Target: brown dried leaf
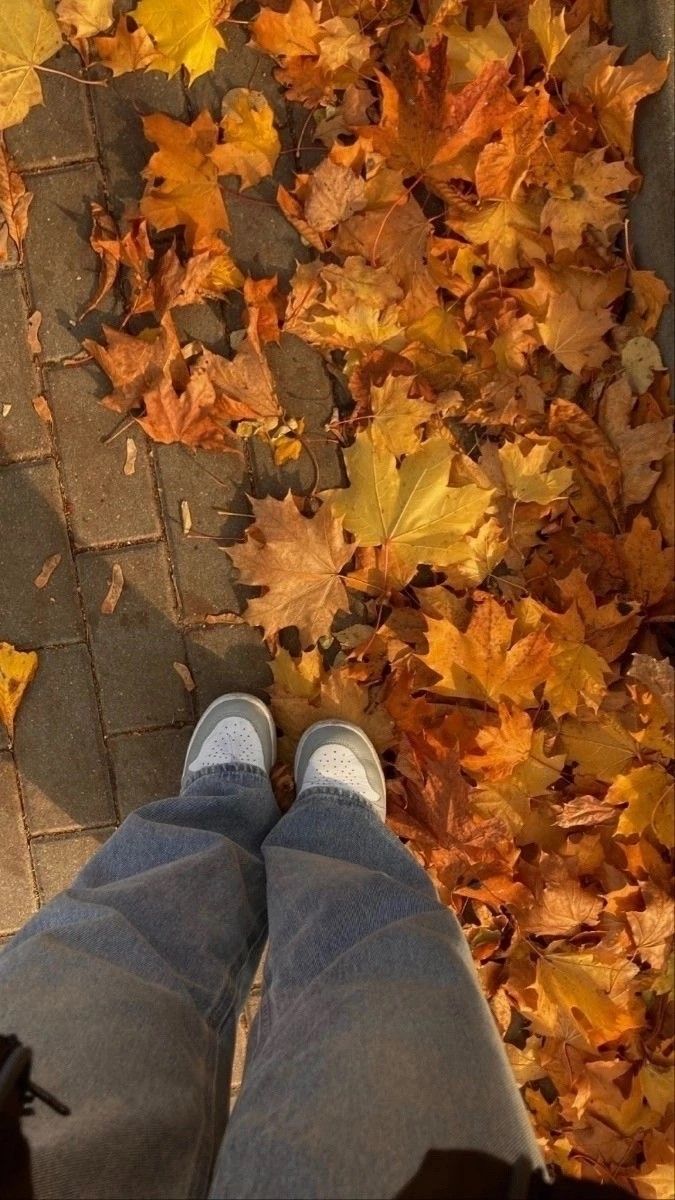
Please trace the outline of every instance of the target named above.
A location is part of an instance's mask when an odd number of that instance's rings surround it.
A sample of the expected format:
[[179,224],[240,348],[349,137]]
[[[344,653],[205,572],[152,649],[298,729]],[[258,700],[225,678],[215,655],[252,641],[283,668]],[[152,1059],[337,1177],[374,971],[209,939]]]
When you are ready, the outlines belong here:
[[100,610],[103,615],[112,615],[115,610],[121,596],[124,584],[124,578],[122,569],[118,563],[112,565],[111,579],[108,591],[100,606]]

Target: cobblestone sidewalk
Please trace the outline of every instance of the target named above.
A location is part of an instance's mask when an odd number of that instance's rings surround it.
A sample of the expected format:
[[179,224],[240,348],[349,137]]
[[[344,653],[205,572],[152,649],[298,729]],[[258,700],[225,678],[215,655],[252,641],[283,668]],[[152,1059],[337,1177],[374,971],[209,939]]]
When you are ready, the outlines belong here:
[[[0,272],[0,534],[0,639],[39,652],[39,671],[22,706],[12,749],[0,726],[0,939],[10,936],[38,906],[61,889],[132,808],[175,791],[193,720],[215,695],[234,688],[261,692],[270,678],[264,649],[254,630],[244,626],[206,625],[205,616],[237,607],[237,591],[229,561],[216,541],[183,536],[179,504],[188,500],[195,532],[231,540],[247,522],[220,512],[246,513],[246,493],[260,496],[311,487],[315,468],[308,460],[277,472],[261,444],[251,448],[247,459],[149,444],[138,426],[107,442],[120,419],[98,405],[106,383],[95,369],[63,365],[79,350],[82,336],[99,336],[102,320],[116,321],[119,310],[78,320],[94,289],[98,261],[89,246],[89,200],[99,200],[117,215],[143,190],[140,173],[152,149],[143,139],[140,115],[159,110],[187,120],[205,106],[218,113],[222,95],[233,86],[252,86],[265,92],[277,112],[284,144],[279,177],[289,183],[296,165],[293,151],[295,113],[286,109],[265,58],[245,48],[243,31],[229,29],[229,52],[218,55],[216,72],[185,93],[180,82],[155,73],[124,76],[104,89],[80,87],[56,76],[45,77],[45,108],[34,109],[23,125],[8,132],[7,143],[34,195],[24,263],[10,262]],[[288,277],[307,251],[277,210],[259,201],[275,195],[270,179],[242,199],[228,196],[234,257],[250,275]],[[269,357],[282,400],[293,415],[304,416],[319,464],[322,487],[340,481],[337,458],[320,433],[332,405],[329,379],[318,356],[305,344],[287,336]],[[227,354],[228,332],[241,326],[241,306],[237,302],[174,311],[181,332]],[[120,563],[126,584],[114,615],[100,615],[113,563]],[[61,562],[43,591],[33,584],[47,556],[61,554]],[[38,310],[41,353],[31,353],[27,321]],[[135,474],[123,474],[128,435],[138,447]],[[74,74],[80,70],[75,53],[66,48],[54,64]],[[186,663],[197,685],[191,696],[173,666]],[[46,398],[52,421],[40,420],[32,403],[40,394]]]

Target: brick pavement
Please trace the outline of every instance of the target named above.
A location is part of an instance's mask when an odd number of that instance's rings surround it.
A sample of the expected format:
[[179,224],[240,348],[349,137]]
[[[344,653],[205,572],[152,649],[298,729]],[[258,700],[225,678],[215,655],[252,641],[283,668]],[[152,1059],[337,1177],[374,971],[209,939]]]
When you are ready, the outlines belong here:
[[[23,703],[12,748],[0,726],[0,941],[5,941],[39,905],[60,890],[131,809],[175,790],[194,717],[220,692],[235,688],[262,692],[269,680],[265,651],[257,632],[245,626],[208,626],[205,616],[238,606],[238,591],[228,559],[216,541],[188,539],[181,532],[180,503],[188,500],[195,529],[223,540],[238,536],[246,522],[216,511],[245,512],[247,495],[280,494],[313,483],[314,466],[305,460],[278,471],[261,445],[249,448],[245,459],[149,444],[139,427],[105,443],[120,419],[99,405],[106,383],[94,368],[65,366],[84,336],[98,337],[103,320],[115,322],[121,309],[113,296],[100,313],[77,319],[93,291],[98,261],[89,246],[89,199],[103,202],[117,215],[141,193],[140,173],[152,149],[143,139],[140,114],[159,110],[186,119],[207,105],[217,115],[223,93],[235,85],[262,89],[275,107],[285,148],[292,147],[298,116],[286,107],[272,76],[272,64],[245,46],[243,30],[229,29],[230,51],[218,56],[216,73],[185,92],[180,81],[154,73],[121,77],[106,88],[84,89],[56,76],[45,76],[45,107],[34,109],[23,125],[7,133],[7,143],[34,195],[23,264],[12,259],[0,269],[0,404],[12,406],[0,422],[0,638],[39,652],[39,671]],[[287,279],[308,251],[276,210],[230,197],[233,251],[241,267],[256,277],[277,273]],[[319,358],[307,345],[289,337],[269,355],[282,398],[318,438],[332,404],[330,381]],[[230,302],[176,310],[179,330],[227,354],[229,333],[241,323],[241,304],[235,296]],[[114,615],[100,614],[113,563],[121,564],[126,584]],[[322,487],[338,483],[341,474],[335,451],[316,442]],[[27,339],[27,316],[38,309],[42,313],[40,355],[32,356]],[[46,558],[58,552],[62,560],[43,591],[32,583]],[[127,435],[132,436],[138,451],[134,475],[123,474]],[[197,686],[192,696],[186,691],[172,663],[187,663]],[[281,156],[279,177],[289,184],[294,166],[293,154]],[[40,420],[31,402],[44,394],[53,421]],[[64,48],[57,65],[77,73],[78,56]],[[267,180],[250,194],[270,198],[275,186]],[[258,1000],[255,993],[240,1024],[244,1034]],[[241,1076],[243,1042],[239,1039],[234,1086]]]

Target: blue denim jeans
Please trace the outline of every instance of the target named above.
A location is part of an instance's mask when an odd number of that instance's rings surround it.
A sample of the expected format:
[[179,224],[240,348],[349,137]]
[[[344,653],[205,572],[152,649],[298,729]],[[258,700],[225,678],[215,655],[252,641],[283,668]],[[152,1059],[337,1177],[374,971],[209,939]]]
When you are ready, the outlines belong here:
[[[0,956],[0,1030],[15,1033],[34,1049],[34,1078],[71,1106],[72,1115],[63,1118],[40,1104],[24,1124],[31,1144],[37,1198],[285,1197],[391,1197],[413,1176],[428,1148],[472,1147],[512,1160],[523,1155],[540,1162],[533,1136],[458,923],[438,901],[422,869],[358,796],[340,788],[308,789],[281,818],[266,777],[258,768],[222,767],[200,771],[180,796],[147,805],[131,815],[83,869],[70,888],[37,913]],[[228,1121],[228,1092],[236,1024],[270,929],[261,1009],[251,1035],[242,1089]]]

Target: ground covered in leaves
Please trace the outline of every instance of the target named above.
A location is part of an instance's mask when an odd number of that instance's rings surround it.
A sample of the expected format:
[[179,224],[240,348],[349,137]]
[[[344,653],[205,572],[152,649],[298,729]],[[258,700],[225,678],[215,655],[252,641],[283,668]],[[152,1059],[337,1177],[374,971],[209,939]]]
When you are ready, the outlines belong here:
[[[283,290],[275,278],[246,279],[228,250],[227,190],[249,188],[273,173],[282,149],[271,105],[253,86],[228,92],[218,121],[206,110],[188,125],[161,113],[144,118],[145,137],[156,147],[145,168],[145,195],[121,226],[94,205],[92,243],[102,262],[96,305],[121,282],[128,307],[124,324],[84,347],[111,379],[106,404],[159,440],[239,454],[243,439],[263,438],[279,464],[313,452],[302,425],[281,408],[264,350],[284,330],[320,349],[335,380],[336,407],[329,431],[344,449],[347,486],[330,492],[254,501],[246,538],[227,550],[250,594],[243,619],[261,628],[273,658],[272,700],[287,764],[300,731],[316,719],[338,714],[361,723],[385,758],[391,825],[423,864],[463,924],[485,990],[549,1161],[577,1175],[616,1180],[646,1198],[672,1196],[671,787],[673,672],[664,654],[673,605],[672,445],[666,375],[653,337],[668,294],[654,274],[634,268],[624,202],[640,181],[631,157],[635,105],[662,85],[668,66],[649,55],[626,67],[609,41],[605,0],[338,0],[277,2],[235,10],[221,0],[142,0],[134,7],[95,0],[16,0],[0,17],[0,127],[15,126],[41,98],[40,73],[65,40],[113,74],[153,69],[194,79],[211,71],[231,21],[248,23],[253,46],[274,58],[289,101],[308,110],[302,139],[322,151],[275,202],[314,252]],[[198,343],[179,344],[173,309],[242,291],[247,322],[229,359]],[[5,150],[0,165],[4,246],[22,243],[31,199]],[[0,712],[9,728],[36,657],[0,646]],[[287,794],[288,767],[281,766],[277,784]]]

